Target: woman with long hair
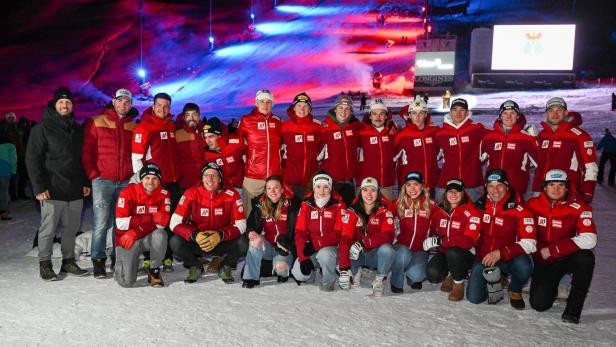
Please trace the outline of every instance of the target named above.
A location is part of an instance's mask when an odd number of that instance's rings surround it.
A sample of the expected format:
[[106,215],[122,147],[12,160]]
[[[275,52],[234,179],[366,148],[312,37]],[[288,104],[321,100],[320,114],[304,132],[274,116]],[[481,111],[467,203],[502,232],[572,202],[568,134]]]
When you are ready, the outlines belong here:
[[403,293],[404,280],[405,276],[408,284],[412,289],[421,289],[426,276],[426,269],[428,261],[428,252],[423,250],[423,242],[428,237],[430,230],[431,218],[437,207],[435,202],[430,197],[429,189],[426,185],[422,174],[416,170],[407,174],[398,198],[391,206],[399,232],[394,243],[396,254],[392,268],[391,289],[393,293]]

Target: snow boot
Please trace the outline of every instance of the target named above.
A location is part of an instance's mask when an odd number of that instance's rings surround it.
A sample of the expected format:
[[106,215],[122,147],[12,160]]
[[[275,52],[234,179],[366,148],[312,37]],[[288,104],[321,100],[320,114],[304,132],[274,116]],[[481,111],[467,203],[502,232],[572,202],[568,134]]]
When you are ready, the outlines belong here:
[[207,268],[207,272],[210,273],[218,273],[220,269],[220,266],[222,259],[221,257],[213,257],[210,262]]
[[255,280],[247,279],[248,280],[244,280],[241,287],[251,289],[256,287],[260,285],[260,281],[259,280]]
[[363,269],[360,267],[356,273],[352,275],[352,283],[351,288],[359,288],[361,284],[362,273]]
[[174,271],[173,264],[173,260],[170,258],[165,258],[163,261],[163,272],[168,273],[170,273]]
[[67,259],[63,259],[60,271],[60,273],[65,273],[76,276],[84,276],[88,275],[88,271],[80,268],[76,263],[74,258],[71,258]]
[[451,292],[453,288],[453,279],[451,275],[448,275],[445,280],[444,279],[441,285],[441,291],[446,292]]
[[465,286],[463,281],[459,283],[453,282],[452,287],[452,289],[448,297],[448,300],[456,302],[457,301],[461,301],[464,297],[464,290]]
[[234,282],[234,279],[232,275],[232,270],[230,265],[224,265],[219,268],[219,276],[223,282],[229,284]]
[[158,268],[149,268],[148,271],[148,282],[150,286],[158,288],[160,287],[164,287],[164,283],[161,276],[160,271],[161,273],[160,268],[156,267]]
[[93,275],[95,279],[106,279],[107,275],[105,267],[106,259],[94,259],[92,260],[93,266]]
[[144,259],[142,265],[143,266],[139,269],[138,274],[141,275],[148,274],[149,268],[150,270],[150,265],[151,263],[149,259]]
[[203,267],[201,266],[192,266],[189,268],[189,272],[187,278],[183,281],[188,284],[189,284],[197,282],[198,280],[202,275],[204,271]]
[[517,310],[524,310],[525,308],[525,303],[523,299],[522,294],[518,292],[511,292],[510,290],[509,295],[510,299],[510,303],[513,308]]
[[572,314],[568,313],[565,311],[562,315],[562,321],[567,323],[578,324],[579,324],[580,317]]
[[391,286],[391,292],[395,294],[402,294],[403,292],[403,288],[399,288],[395,286],[392,283]]
[[289,277],[290,276],[283,276],[277,275],[277,282],[280,283],[286,283],[288,281]]
[[381,275],[377,275],[374,281],[372,282],[373,294],[376,297],[382,297],[384,294],[384,288],[383,281],[385,277],[386,276]]
[[407,279],[407,283],[411,288],[412,289],[417,290],[421,290],[423,286],[422,282],[412,282],[408,277]]
[[56,274],[53,270],[53,266],[51,260],[46,260],[48,261],[41,261],[39,262],[40,268],[40,277],[45,281],[56,281],[59,279],[58,278]]

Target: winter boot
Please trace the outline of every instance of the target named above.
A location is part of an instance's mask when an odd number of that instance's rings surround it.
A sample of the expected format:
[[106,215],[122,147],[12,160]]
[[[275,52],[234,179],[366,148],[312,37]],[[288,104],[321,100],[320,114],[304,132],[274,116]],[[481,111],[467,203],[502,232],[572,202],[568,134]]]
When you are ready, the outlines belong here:
[[453,282],[451,291],[448,297],[449,302],[450,301],[461,301],[464,297],[464,290],[465,286],[463,281],[459,283]]
[[579,324],[580,317],[572,314],[568,313],[565,311],[562,315],[562,321],[567,323],[578,324]]
[[333,282],[331,283],[322,283],[320,286],[320,290],[326,292],[333,292],[335,288],[335,283]]
[[523,299],[522,294],[518,292],[511,292],[510,290],[509,295],[510,299],[510,303],[513,308],[517,310],[524,310],[525,308],[525,303]]
[[141,275],[148,274],[150,267],[151,261],[148,259],[144,259],[142,265],[143,266],[139,269],[138,274]]
[[384,288],[383,281],[385,277],[386,276],[381,275],[377,275],[374,281],[372,282],[373,294],[376,297],[382,297],[384,294]]
[[403,288],[399,288],[395,286],[392,283],[391,286],[391,292],[395,294],[402,294],[403,292]]
[[219,276],[223,282],[229,284],[234,282],[234,279],[232,275],[232,270],[230,265],[222,265],[219,269]]
[[158,268],[149,268],[148,271],[148,283],[153,287],[164,287],[164,283],[162,279],[161,274],[160,268],[156,267]]
[[197,282],[198,280],[202,275],[204,271],[203,267],[201,266],[192,266],[189,268],[189,272],[187,278],[183,281],[188,284],[189,284]]
[[163,261],[163,272],[168,273],[170,273],[174,271],[173,264],[173,260],[170,258],[165,258]]
[[76,276],[84,276],[88,275],[88,271],[80,268],[76,263],[74,258],[71,258],[67,259],[63,259],[62,261],[62,265],[60,271],[60,273],[65,273]]
[[363,269],[360,267],[356,273],[352,275],[352,283],[351,288],[359,288],[361,284],[362,272]]
[[280,283],[286,283],[288,281],[289,277],[290,276],[283,276],[277,275],[277,282]]
[[48,261],[40,261],[39,266],[40,264],[40,274],[41,278],[45,281],[57,281],[58,279],[57,275],[56,274],[53,270],[53,268],[51,260],[46,260]]
[[220,269],[220,266],[222,259],[221,257],[213,257],[210,262],[207,268],[207,272],[210,273],[218,273]]
[[411,288],[412,289],[417,290],[421,290],[423,286],[422,283],[423,282],[412,282],[410,278],[407,278],[407,283]]
[[106,279],[107,275],[105,267],[106,259],[94,259],[92,260],[93,266],[93,275],[95,279]]
[[444,279],[441,285],[441,291],[446,292],[451,292],[453,287],[453,279],[451,275],[448,275],[445,280]]
[[248,280],[244,280],[241,287],[251,289],[256,287],[260,285],[260,281],[259,280],[255,280],[247,279]]
[[5,212],[0,213],[0,219],[3,220],[11,220],[12,218],[9,213],[10,212],[3,211]]

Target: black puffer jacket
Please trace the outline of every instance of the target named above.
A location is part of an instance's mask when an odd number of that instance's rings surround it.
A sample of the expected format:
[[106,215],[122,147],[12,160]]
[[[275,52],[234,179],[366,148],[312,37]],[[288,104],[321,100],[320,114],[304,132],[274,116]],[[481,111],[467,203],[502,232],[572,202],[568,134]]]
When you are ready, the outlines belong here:
[[26,153],[26,163],[29,176],[33,186],[33,194],[39,194],[48,189],[51,200],[71,201],[83,198],[83,186],[90,186],[81,163],[83,140],[83,130],[80,125],[75,122],[73,113],[63,118],[56,111],[54,105],[50,102],[44,112],[42,121],[33,128],[28,143]]

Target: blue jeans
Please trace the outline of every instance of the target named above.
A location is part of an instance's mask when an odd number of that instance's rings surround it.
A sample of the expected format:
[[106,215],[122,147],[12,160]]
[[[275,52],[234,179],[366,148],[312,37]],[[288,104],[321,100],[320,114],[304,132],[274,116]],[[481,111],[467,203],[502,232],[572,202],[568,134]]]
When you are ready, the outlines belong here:
[[409,248],[403,245],[395,245],[395,256],[392,267],[391,284],[398,288],[403,288],[404,284],[404,276],[412,283],[421,282],[426,279],[426,271],[428,260],[428,252],[420,251],[417,252],[409,250]]
[[[533,269],[530,257],[527,255],[521,255],[512,259],[508,262],[499,261],[496,265],[500,268],[501,272],[507,273],[511,275],[511,280],[508,289],[511,292],[516,292],[521,293],[524,285],[530,277]],[[487,282],[482,274],[485,267],[481,262],[477,261],[473,265],[471,275],[468,282],[467,297],[470,302],[477,304],[484,302],[488,298],[487,287],[486,288]]]
[[377,275],[381,275],[386,276],[390,272],[394,259],[396,253],[391,244],[386,243],[368,252],[362,251],[357,260],[353,260],[351,267],[353,274],[356,274],[359,268],[362,267],[375,268],[377,271]]
[[[91,259],[106,259],[106,251],[107,231],[111,229],[113,241],[113,245],[115,245],[115,204],[121,190],[125,188],[128,184],[128,180],[124,181],[114,181],[97,178],[92,181],[93,217],[93,230],[91,242]],[[112,256],[115,256],[115,248],[114,246]]]
[[[337,278],[336,269],[338,261],[338,246],[329,246],[320,249],[316,254],[312,255],[311,260],[316,267],[320,267],[322,271],[322,284],[328,285],[336,282]],[[299,258],[297,258],[291,271],[295,279],[298,281],[304,282],[309,280],[315,276],[314,270],[310,275],[305,275],[301,273]]]
[[[246,257],[243,275],[243,280],[259,280],[260,276],[261,260],[272,260],[273,266],[273,272],[275,271],[277,262],[283,262],[287,264],[287,268],[290,269],[292,264],[293,258],[291,254],[286,256],[280,255],[268,241],[264,239],[264,246],[265,250],[262,248],[249,247]],[[288,269],[286,273],[277,272],[277,275],[284,277],[288,277]]]

